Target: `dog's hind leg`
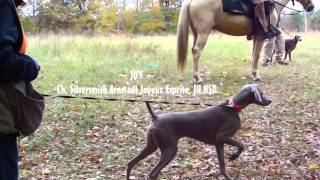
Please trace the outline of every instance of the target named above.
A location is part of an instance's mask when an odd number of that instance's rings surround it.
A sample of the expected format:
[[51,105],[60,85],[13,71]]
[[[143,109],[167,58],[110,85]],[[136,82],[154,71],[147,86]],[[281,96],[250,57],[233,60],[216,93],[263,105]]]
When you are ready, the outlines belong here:
[[160,161],[151,172],[149,176],[150,180],[156,180],[156,179],[159,175],[161,170],[173,160],[177,152],[177,148],[176,146],[174,147],[169,147],[161,151],[161,154]]
[[149,155],[153,153],[158,147],[156,143],[150,134],[148,134],[147,140],[147,144],[145,148],[136,156],[131,160],[129,162],[127,168],[127,180],[131,179],[130,178],[130,174],[133,167],[140,161],[145,158]]
[[178,139],[173,139],[169,137],[167,137],[161,133],[155,133],[154,136],[159,147],[161,151],[161,155],[159,163],[155,166],[149,175],[149,179],[152,180],[156,180],[160,173],[163,168],[171,162],[174,158],[177,152],[177,145]]
[[287,58],[288,52],[285,53],[284,62]]

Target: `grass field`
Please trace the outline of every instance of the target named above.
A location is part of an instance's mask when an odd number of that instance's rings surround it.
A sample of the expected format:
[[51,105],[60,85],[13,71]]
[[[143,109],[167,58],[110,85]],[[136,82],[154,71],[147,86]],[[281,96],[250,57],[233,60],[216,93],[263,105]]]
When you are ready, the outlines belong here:
[[[266,95],[271,97],[273,103],[265,108],[250,106],[241,114],[242,128],[235,138],[241,141],[247,148],[237,161],[227,162],[228,170],[232,176],[241,179],[320,179],[320,59],[320,33],[302,34],[303,40],[293,55],[293,62],[288,66],[273,65],[267,68],[258,67],[263,80],[260,84]],[[21,161],[20,165],[21,179],[125,179],[126,162],[135,155],[145,144],[145,130],[149,123],[148,114],[144,104],[134,103],[58,99],[47,99],[47,109],[42,127],[31,137],[21,139]],[[118,37],[114,36],[106,37],[64,36],[50,35],[31,37],[29,54],[38,59],[42,67],[41,74],[34,84],[41,92],[56,94],[58,85],[68,87],[72,84],[94,87],[105,84],[119,86],[141,84],[145,86],[158,87],[168,85],[193,87],[191,54],[189,54],[187,71],[180,75],[176,69],[175,52],[176,36]],[[137,96],[129,95],[116,96],[143,99],[215,103],[225,100],[237,92],[245,84],[253,82],[250,77],[251,51],[253,45],[243,37],[234,37],[217,34],[211,36],[200,60],[201,73],[204,77],[205,84],[216,84],[219,92],[214,95],[186,95],[182,96],[164,95]],[[214,148],[189,139],[183,139],[179,145],[179,152],[174,161],[162,172],[161,179],[220,179],[217,159]],[[144,179],[153,166],[158,162],[159,152],[141,162],[132,172],[132,177],[136,179]],[[154,109],[159,112],[177,111],[199,109],[199,106],[153,104]],[[142,80],[130,81],[130,70],[143,70],[145,76]],[[235,149],[226,147],[226,157]]]

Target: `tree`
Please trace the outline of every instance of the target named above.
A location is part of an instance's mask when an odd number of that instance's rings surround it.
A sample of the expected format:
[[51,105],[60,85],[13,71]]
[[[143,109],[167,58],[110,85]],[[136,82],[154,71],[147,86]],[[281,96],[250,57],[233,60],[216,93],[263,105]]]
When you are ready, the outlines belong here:
[[30,3],[24,17],[22,21],[27,32],[35,32],[34,26],[39,31],[67,32],[80,33],[92,33],[97,32],[101,33],[110,32],[117,32],[124,31],[134,33],[142,33],[147,34],[152,33],[175,32],[179,13],[178,8],[182,0],[136,0],[137,4],[137,9],[127,9],[127,0],[30,0]]
[[310,24],[310,28],[314,30],[320,30],[320,10],[319,10],[316,12],[311,14],[309,18],[310,20],[309,19]]
[[40,4],[39,3],[38,14],[38,27],[40,31],[44,29],[51,30],[55,32],[59,31],[60,30],[67,30],[71,28],[74,24],[74,18],[79,12],[74,4],[68,1],[64,0],[42,0]]

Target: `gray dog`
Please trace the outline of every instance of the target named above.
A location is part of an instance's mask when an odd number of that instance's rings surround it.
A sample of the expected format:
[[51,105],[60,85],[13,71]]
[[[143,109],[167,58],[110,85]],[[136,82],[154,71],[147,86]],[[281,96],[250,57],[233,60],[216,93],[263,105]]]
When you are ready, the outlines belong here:
[[161,154],[160,162],[155,166],[149,175],[149,179],[156,180],[160,172],[168,163],[173,160],[177,152],[177,144],[179,139],[183,137],[193,138],[207,144],[215,145],[218,157],[220,170],[225,179],[231,179],[225,170],[224,153],[224,144],[238,147],[237,153],[232,154],[229,160],[233,160],[237,159],[244,149],[244,145],[237,141],[231,138],[240,128],[240,120],[238,112],[250,104],[256,104],[262,106],[268,106],[272,101],[264,96],[258,85],[254,84],[250,84],[243,87],[238,94],[229,100],[218,105],[201,110],[186,112],[169,113],[158,115],[154,114],[148,102],[147,106],[152,118],[152,123],[149,128],[147,134],[147,146],[135,157],[129,161],[127,169],[127,180],[129,180],[132,168],[141,160],[147,157],[159,148],[160,148]]

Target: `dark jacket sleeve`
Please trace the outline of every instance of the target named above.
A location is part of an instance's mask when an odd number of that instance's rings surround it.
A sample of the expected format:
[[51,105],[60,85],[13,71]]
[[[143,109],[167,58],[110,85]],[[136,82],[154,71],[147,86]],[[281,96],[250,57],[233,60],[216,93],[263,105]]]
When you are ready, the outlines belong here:
[[37,63],[30,57],[26,55],[16,54],[10,46],[5,46],[7,47],[0,47],[0,81],[17,81],[21,80],[30,81],[34,80],[37,77],[39,69],[40,69]]
[[18,28],[19,25],[16,18],[15,13],[12,8],[14,8],[11,0],[0,0],[0,18],[1,16],[0,23],[0,81],[16,81],[20,80],[31,81],[35,79],[38,75],[39,67],[35,60],[30,57],[26,55],[19,54],[18,52],[17,43],[21,40],[18,38],[22,38]]

